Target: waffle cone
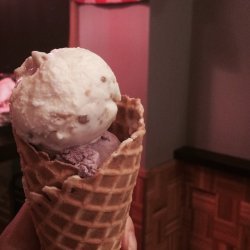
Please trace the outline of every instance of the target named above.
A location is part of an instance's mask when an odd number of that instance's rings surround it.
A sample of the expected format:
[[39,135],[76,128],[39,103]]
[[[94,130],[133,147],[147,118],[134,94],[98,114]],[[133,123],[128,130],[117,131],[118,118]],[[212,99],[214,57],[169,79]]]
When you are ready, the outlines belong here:
[[136,181],[139,168],[142,149],[142,141],[145,131],[143,116],[143,109],[139,100],[123,96],[121,101],[118,105],[118,113],[115,121],[111,126],[110,131],[120,139],[121,143],[119,147],[102,165],[94,177],[86,178],[79,178],[78,171],[73,165],[56,161],[51,161],[46,153],[37,151],[33,147],[22,140],[14,133],[24,175],[23,180],[25,194],[31,209],[32,216],[42,249],[68,249],[99,250],[113,250],[120,249],[121,238],[124,232],[125,223],[128,215],[132,198],[132,194]]

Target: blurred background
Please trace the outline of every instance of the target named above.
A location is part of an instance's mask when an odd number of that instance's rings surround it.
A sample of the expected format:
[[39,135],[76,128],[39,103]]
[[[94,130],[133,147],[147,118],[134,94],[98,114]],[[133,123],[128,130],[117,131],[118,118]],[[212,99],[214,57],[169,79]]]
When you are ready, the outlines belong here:
[[[104,58],[116,74],[122,93],[141,98],[145,109],[147,133],[144,143],[144,154],[131,209],[131,215],[135,223],[138,249],[155,250],[181,250],[185,249],[198,250],[250,250],[250,78],[250,2],[243,0],[229,0],[213,1],[209,0],[123,1],[104,1],[72,0],[34,1],[0,0],[0,74],[2,80],[14,81],[13,70],[20,65],[33,49],[48,52],[57,47],[78,46],[90,49]],[[0,144],[0,230],[4,229],[24,202],[19,161],[11,131],[7,110],[1,113]],[[2,91],[3,81],[0,81],[0,102]]]

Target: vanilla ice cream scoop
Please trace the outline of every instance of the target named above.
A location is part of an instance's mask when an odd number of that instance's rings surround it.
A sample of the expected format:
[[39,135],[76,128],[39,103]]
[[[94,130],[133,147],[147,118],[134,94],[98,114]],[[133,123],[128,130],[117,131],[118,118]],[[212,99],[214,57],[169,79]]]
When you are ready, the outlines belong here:
[[116,102],[120,100],[121,96],[118,84],[115,75],[105,61],[100,57],[91,51],[81,48],[64,48],[52,50],[49,54],[41,52],[34,51],[16,71],[17,81],[17,85],[14,89],[11,98],[11,115],[12,123],[16,133],[25,140],[33,144],[55,151],[61,151],[66,148],[78,145],[83,145],[94,141],[100,137],[108,128],[116,117],[117,111],[117,107]]

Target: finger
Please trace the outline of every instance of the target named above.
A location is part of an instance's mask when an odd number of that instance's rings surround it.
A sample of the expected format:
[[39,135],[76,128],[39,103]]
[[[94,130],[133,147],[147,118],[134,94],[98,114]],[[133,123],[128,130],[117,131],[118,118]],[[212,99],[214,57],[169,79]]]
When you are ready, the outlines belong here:
[[135,235],[134,225],[132,220],[130,216],[129,216],[126,222],[124,235],[122,241],[122,250],[136,250],[137,248],[137,243]]
[[14,249],[23,250],[27,249],[32,250],[39,249],[39,242],[36,234],[35,231],[30,212],[28,205],[25,202],[24,204],[15,217],[11,222],[6,228],[1,235],[0,238],[1,249]]

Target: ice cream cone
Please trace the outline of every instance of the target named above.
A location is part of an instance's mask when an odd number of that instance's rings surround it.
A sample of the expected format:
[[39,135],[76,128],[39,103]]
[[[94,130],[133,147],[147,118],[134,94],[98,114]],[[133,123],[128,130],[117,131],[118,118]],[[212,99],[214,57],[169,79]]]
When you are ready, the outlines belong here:
[[23,181],[26,197],[32,212],[32,216],[42,249],[54,249],[115,250],[120,249],[121,238],[124,232],[125,223],[128,215],[132,198],[132,193],[135,185],[140,163],[142,148],[142,141],[145,131],[145,127],[143,117],[143,109],[139,100],[123,96],[121,101],[118,105],[118,113],[115,121],[109,130],[120,139],[121,143],[119,147],[102,165],[94,177],[86,178],[82,178],[78,176],[78,170],[72,165],[56,161],[50,161],[48,155],[42,152],[38,152],[35,148],[25,142],[15,134],[18,151],[20,155],[22,170],[24,174]]

